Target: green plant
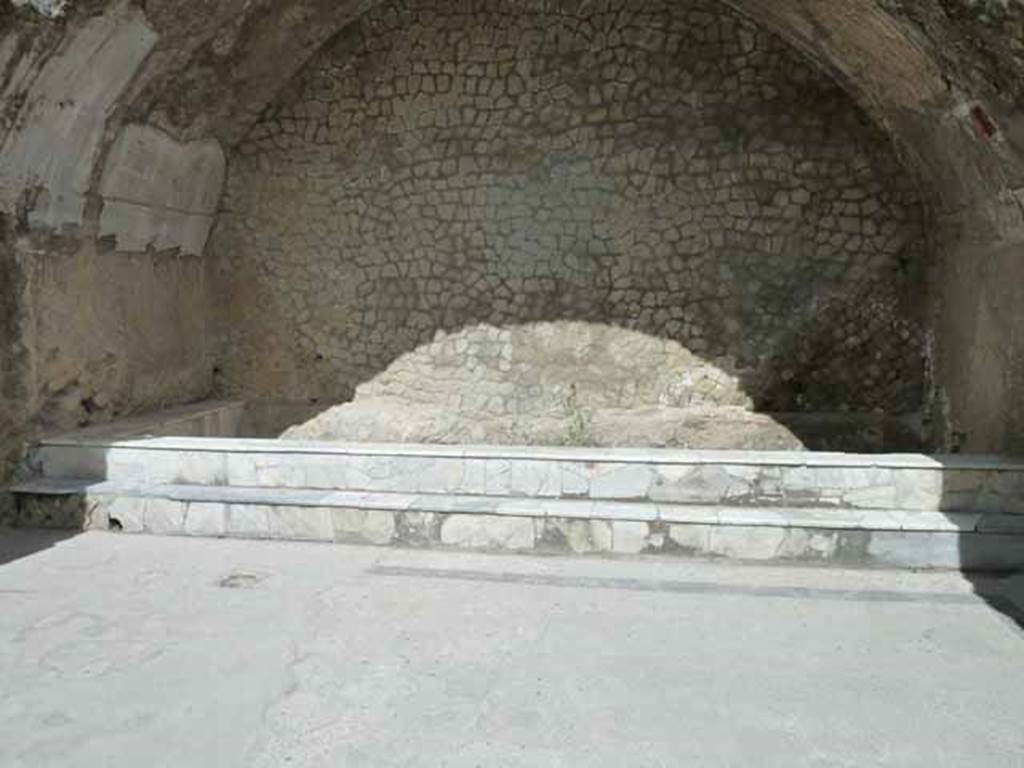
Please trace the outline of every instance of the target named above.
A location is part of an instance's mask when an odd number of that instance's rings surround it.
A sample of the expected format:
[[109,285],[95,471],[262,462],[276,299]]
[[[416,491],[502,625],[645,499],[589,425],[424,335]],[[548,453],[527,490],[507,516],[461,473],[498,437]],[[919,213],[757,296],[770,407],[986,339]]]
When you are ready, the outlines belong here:
[[592,416],[590,412],[579,404],[577,388],[574,382],[570,387],[568,395],[563,399],[563,408],[565,413],[566,423],[565,433],[562,442],[566,446],[586,446],[593,442],[590,433],[590,427]]

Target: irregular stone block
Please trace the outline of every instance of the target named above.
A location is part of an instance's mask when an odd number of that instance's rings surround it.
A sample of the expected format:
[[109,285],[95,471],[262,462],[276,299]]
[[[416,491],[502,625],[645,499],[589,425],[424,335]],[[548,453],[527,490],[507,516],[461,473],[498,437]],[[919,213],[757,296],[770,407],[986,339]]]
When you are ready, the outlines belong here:
[[821,475],[820,468],[803,466],[782,468],[780,481],[783,491],[786,503],[793,504],[815,504],[838,503],[838,495],[825,493],[830,486],[825,485],[826,481]]
[[227,505],[220,503],[190,502],[187,507],[184,530],[186,534],[198,536],[224,536],[227,531]]
[[184,532],[184,525],[187,505],[183,502],[169,499],[151,498],[146,501],[144,515],[144,527],[147,532],[159,534],[180,534]]
[[[438,461],[434,459],[414,456],[397,456],[390,461],[391,471],[386,491],[415,493],[421,491],[426,493],[440,492],[444,482],[438,471]],[[377,490],[385,490],[372,478],[366,481],[367,487]]]
[[537,539],[537,547],[546,550],[571,552],[577,554],[607,553],[612,551],[612,525],[610,521],[596,520],[592,521],[560,518],[549,518],[542,521],[536,521]]
[[763,527],[748,528],[744,527],[723,527],[711,528],[708,545],[708,553],[717,556],[745,560],[771,560],[778,556],[786,539],[786,529]]
[[35,451],[30,461],[35,466],[47,477],[75,478],[100,480],[105,479],[108,466],[107,457],[107,449],[101,447],[83,446],[44,445]]
[[867,548],[867,555],[874,564],[902,568],[958,568],[962,565],[960,549],[962,534],[946,533],[918,533],[914,534],[890,532],[874,532]]
[[585,464],[578,462],[558,462],[561,474],[561,496],[566,497],[585,497],[589,495],[590,487],[590,472]]
[[331,510],[325,507],[308,507],[275,505],[267,508],[267,513],[270,537],[291,540],[303,540],[332,541],[336,535]]
[[993,471],[986,474],[984,483],[977,501],[976,511],[989,513],[1018,514],[1024,513],[1024,473],[1013,471],[999,472]]
[[[140,457],[137,465],[145,467],[144,476],[145,481],[152,484],[164,484],[223,485],[228,483],[227,453],[218,451],[139,451],[133,452]],[[111,476],[111,479],[122,479],[131,481],[136,479],[123,472],[117,477]]]
[[800,528],[783,529],[784,536],[781,544],[776,551],[775,557],[779,559],[791,559],[801,561],[822,561],[834,559],[838,545],[838,532],[831,530],[820,530]]
[[267,538],[270,534],[269,512],[268,507],[248,504],[229,504],[227,511],[227,531],[228,535],[250,538]]
[[484,468],[481,462],[466,458],[437,458],[421,459],[415,490],[421,492],[444,493],[462,493],[467,494],[482,493],[484,485]]
[[440,543],[440,529],[444,521],[444,516],[429,512],[398,512],[395,517],[395,542],[412,546],[430,546]]
[[605,464],[595,468],[591,476],[589,495],[591,499],[646,499],[652,491],[652,485],[655,479],[655,472],[650,465],[638,463],[634,464]]
[[994,476],[985,470],[972,470],[954,469],[943,472],[942,479],[941,504],[941,511],[982,512],[995,512],[999,509],[986,508],[995,498],[987,493],[987,488]]
[[534,547],[534,524],[532,519],[507,516],[469,515],[456,514],[448,517],[441,526],[441,543],[447,546],[465,547],[479,549],[514,550],[528,550]]
[[650,530],[648,524],[643,522],[623,521],[612,521],[613,551],[618,554],[638,554],[644,551],[650,544],[648,538]]
[[894,491],[894,508],[904,510],[935,511],[942,509],[943,479],[943,472],[939,470],[926,470],[902,469],[893,473]]
[[306,470],[304,463],[306,457],[302,455],[292,456],[285,454],[267,454],[259,456],[255,461],[253,485],[266,487],[303,488],[306,482]]
[[753,481],[739,472],[733,473],[731,468],[719,465],[689,465],[677,466],[665,465],[659,466],[649,495],[652,500],[674,503],[715,503],[729,500],[733,501],[755,498]]
[[562,482],[562,474],[557,462],[545,461],[515,460],[510,463],[507,478],[507,492],[513,495],[532,497],[556,497],[561,494]]
[[510,479],[511,465],[509,461],[504,459],[488,459],[482,461],[484,468],[484,494],[508,495],[510,491]]
[[346,473],[349,488],[355,490],[378,491],[387,491],[392,488],[394,479],[401,471],[394,463],[402,461],[402,457],[393,458],[388,456],[379,456],[370,455],[347,457],[345,464]]
[[331,508],[330,512],[335,541],[347,543],[365,543],[379,545],[391,544],[396,535],[395,512],[380,510],[370,510],[350,508]]
[[107,479],[128,483],[142,484],[148,482],[169,482],[161,479],[149,480],[156,468],[172,463],[176,463],[177,457],[173,454],[162,456],[155,456],[146,452],[136,450],[119,448],[111,448],[106,451],[104,459],[105,468],[104,475]]
[[701,556],[709,553],[711,548],[710,539],[712,526],[701,524],[671,524],[668,529],[668,540],[666,549],[670,551],[677,550],[683,553]]
[[307,455],[302,462],[304,479],[303,486],[307,488],[328,489],[341,489],[346,487],[347,479],[345,457],[337,456],[321,456]]
[[894,509],[897,505],[897,491],[891,476],[892,472],[877,472],[877,480],[879,484],[847,490],[842,493],[842,505],[856,508],[869,509]]

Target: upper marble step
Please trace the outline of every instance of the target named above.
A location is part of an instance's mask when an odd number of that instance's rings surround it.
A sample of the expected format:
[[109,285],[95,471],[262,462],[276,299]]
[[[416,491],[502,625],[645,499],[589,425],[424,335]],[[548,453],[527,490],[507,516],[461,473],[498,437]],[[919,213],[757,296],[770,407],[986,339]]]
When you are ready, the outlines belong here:
[[124,429],[113,431],[107,425],[43,439],[39,444],[40,449],[54,447],[83,447],[153,451],[230,452],[240,454],[261,454],[419,457],[424,458],[531,459],[546,461],[570,461],[675,464],[710,464],[792,466],[869,467],[935,469],[980,469],[1024,472],[1024,457],[1019,458],[973,454],[929,455],[913,453],[869,454],[805,451],[691,450],[664,448],[540,446],[503,445],[462,445],[279,440],[273,439],[179,436],[123,437]]
[[267,440],[168,437],[131,440],[66,437],[45,441],[35,451],[30,462],[38,475],[47,478],[82,478],[126,483],[321,489],[347,491],[652,502],[674,504],[948,511],[971,513],[1024,513],[1024,462],[977,456],[930,457],[916,454],[872,455],[800,452],[687,451],[655,449],[617,449],[320,443]]

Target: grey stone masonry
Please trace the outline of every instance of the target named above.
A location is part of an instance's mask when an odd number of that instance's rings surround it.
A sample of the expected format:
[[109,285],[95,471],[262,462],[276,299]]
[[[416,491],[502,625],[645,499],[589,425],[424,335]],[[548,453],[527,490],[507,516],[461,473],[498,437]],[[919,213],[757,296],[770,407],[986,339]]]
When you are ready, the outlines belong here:
[[[704,0],[602,0],[570,3],[524,0],[461,4],[435,0],[387,0],[338,35],[284,88],[229,158],[225,198],[211,245],[216,278],[226,297],[220,329],[222,384],[231,395],[343,402],[361,385],[418,403],[431,393],[438,408],[467,376],[480,375],[458,408],[515,414],[538,370],[548,370],[551,347],[517,344],[517,334],[571,334],[552,323],[584,323],[617,338],[598,342],[599,349],[629,353],[622,368],[606,366],[594,377],[581,366],[576,383],[580,403],[613,399],[630,407],[652,404],[644,387],[631,389],[629,372],[693,356],[696,383],[715,367],[762,410],[915,412],[922,404],[924,336],[918,300],[925,239],[921,198],[888,140],[838,84],[784,43],[721,3]],[[716,400],[720,381],[696,396]],[[581,354],[591,364],[610,356]]]

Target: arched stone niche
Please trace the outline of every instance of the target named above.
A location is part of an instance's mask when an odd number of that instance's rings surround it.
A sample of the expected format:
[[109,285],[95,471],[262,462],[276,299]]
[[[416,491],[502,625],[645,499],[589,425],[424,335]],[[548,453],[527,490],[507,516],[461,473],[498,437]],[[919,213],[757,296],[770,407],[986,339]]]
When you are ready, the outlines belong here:
[[[176,243],[196,242],[167,229],[147,242],[145,253],[112,251],[109,236],[97,241],[104,202],[101,188],[112,148],[127,124],[150,125],[189,151],[190,142],[216,140],[230,152],[321,46],[376,3],[363,0],[283,0],[268,5],[234,0],[149,0],[144,7],[120,1],[82,0],[66,4],[36,3],[43,11],[60,6],[64,18],[46,22],[29,10],[0,9],[0,88],[6,107],[0,119],[0,207],[4,216],[0,318],[5,365],[0,372],[0,425],[6,451],[31,433],[210,394],[217,360],[208,343],[207,317],[222,317],[223,296],[213,291],[201,260],[175,256]],[[872,0],[727,0],[739,12],[782,38],[840,83],[890,137],[906,167],[920,176],[931,215],[928,226],[925,406],[934,423],[933,446],[978,451],[1024,451],[1024,283],[1019,255],[1022,238],[1021,57],[1012,46],[1021,11],[1011,4],[987,14],[964,0],[912,0],[897,4]],[[84,121],[70,144],[53,144],[53,152],[23,153],[23,148],[65,118]],[[64,68],[69,77],[40,77],[50,67]],[[63,189],[72,207],[53,207]],[[72,81],[76,100],[59,97]],[[165,253],[151,250],[157,243],[172,243]],[[75,52],[89,52],[87,68]],[[69,307],[79,301],[86,314]]]
[[[232,394],[338,401],[435,336],[483,323],[502,330],[539,322],[580,321],[671,342],[736,377],[753,407],[775,411],[876,411],[903,415],[921,410],[924,390],[923,209],[916,187],[899,163],[887,138],[838,85],[785,43],[719,3],[702,0],[608,0],[598,3],[451,4],[421,0],[381,3],[336,37],[278,94],[230,157],[227,190],[210,253],[217,264],[217,294],[229,300],[222,320],[224,385]],[[553,346],[536,337],[536,357],[541,360]],[[430,383],[429,356],[423,358],[422,383]],[[638,347],[637,367],[655,368]],[[640,397],[619,407],[657,405]]]

